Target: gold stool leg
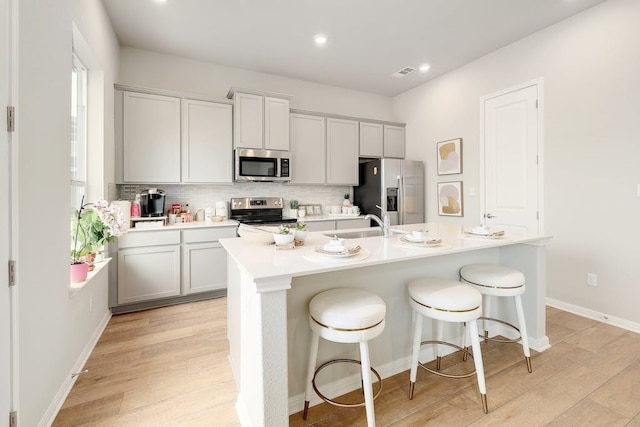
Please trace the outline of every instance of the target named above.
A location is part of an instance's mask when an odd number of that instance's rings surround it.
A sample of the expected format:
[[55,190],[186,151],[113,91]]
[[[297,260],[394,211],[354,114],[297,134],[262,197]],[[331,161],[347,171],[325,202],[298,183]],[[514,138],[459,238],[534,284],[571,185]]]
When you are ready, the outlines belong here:
[[481,397],[483,409],[484,413],[487,414],[488,412],[488,407],[487,398],[486,394],[481,394]]
[[533,373],[532,372],[531,358],[527,356],[525,359],[527,367],[529,373]]
[[413,397],[415,385],[415,382],[410,382],[409,388],[409,392],[408,395],[410,401]]

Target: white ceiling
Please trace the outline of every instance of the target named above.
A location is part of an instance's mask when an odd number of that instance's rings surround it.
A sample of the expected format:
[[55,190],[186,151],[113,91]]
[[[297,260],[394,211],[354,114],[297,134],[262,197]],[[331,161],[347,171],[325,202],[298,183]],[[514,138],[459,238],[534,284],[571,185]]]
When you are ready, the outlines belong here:
[[[401,93],[543,28],[600,3],[605,0],[168,0],[165,4],[154,0],[103,0],[121,44],[208,62],[390,96]],[[430,63],[431,69],[426,73],[416,71],[401,79],[390,76],[406,66],[418,67],[421,63]],[[326,46],[318,49],[311,38],[318,33],[325,33],[329,39]]]

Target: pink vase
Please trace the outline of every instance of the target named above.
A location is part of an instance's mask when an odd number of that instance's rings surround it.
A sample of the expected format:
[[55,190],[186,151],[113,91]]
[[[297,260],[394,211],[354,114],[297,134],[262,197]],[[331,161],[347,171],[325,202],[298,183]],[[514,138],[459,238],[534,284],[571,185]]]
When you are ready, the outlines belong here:
[[88,271],[88,264],[84,263],[77,264],[70,264],[70,278],[71,282],[81,282],[86,280]]

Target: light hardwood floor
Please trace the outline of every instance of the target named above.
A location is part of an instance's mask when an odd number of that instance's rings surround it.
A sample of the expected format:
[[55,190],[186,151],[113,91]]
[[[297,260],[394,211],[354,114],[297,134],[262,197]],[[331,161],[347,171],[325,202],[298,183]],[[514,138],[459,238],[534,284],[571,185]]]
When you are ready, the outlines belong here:
[[[547,331],[553,347],[542,353],[532,353],[533,374],[527,373],[520,346],[489,343],[483,345],[490,414],[483,415],[474,378],[460,380],[444,379],[420,369],[413,400],[407,400],[408,371],[384,380],[383,392],[375,402],[377,426],[424,426],[428,425],[483,426],[487,425],[532,426],[640,426],[640,335],[555,309],[547,307]],[[239,426],[234,405],[237,391],[227,359],[226,324],[226,299],[218,299],[113,316],[86,365],[89,371],[77,380],[53,426]],[[290,417],[290,426],[366,426],[364,408],[347,409],[323,404],[311,408],[306,422],[298,412]],[[453,369],[462,366],[459,356],[447,358],[443,364]]]

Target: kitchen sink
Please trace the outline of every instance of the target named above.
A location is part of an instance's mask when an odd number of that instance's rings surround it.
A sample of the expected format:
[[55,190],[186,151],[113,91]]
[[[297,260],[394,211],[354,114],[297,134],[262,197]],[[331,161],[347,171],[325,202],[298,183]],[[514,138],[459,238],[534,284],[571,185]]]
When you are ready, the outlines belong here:
[[349,239],[382,236],[383,234],[381,228],[373,228],[369,230],[360,231],[338,232],[328,232],[323,234],[329,237],[333,237],[335,236],[339,238]]

